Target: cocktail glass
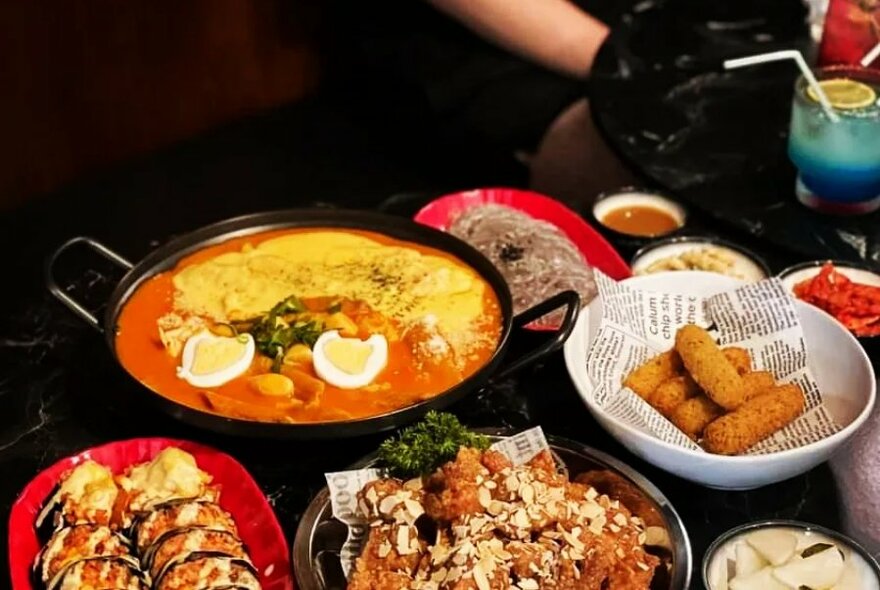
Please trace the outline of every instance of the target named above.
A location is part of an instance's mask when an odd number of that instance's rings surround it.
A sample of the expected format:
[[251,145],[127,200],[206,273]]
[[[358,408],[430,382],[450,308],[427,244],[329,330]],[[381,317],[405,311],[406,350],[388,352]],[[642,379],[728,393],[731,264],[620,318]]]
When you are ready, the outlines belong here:
[[873,89],[873,101],[862,106],[837,104],[832,100],[839,120],[833,121],[810,94],[806,80],[801,76],[796,83],[792,111],[788,149],[789,155],[799,172],[796,187],[797,198],[807,206],[825,212],[844,214],[866,213],[880,208],[880,72],[856,67],[837,66],[818,69],[815,73],[818,80],[853,80]]

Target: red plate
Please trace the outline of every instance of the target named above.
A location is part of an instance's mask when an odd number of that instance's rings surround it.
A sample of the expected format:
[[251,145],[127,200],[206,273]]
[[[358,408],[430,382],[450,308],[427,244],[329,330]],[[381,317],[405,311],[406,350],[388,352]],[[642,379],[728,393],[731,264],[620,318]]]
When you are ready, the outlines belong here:
[[628,265],[607,240],[575,212],[553,198],[535,192],[505,188],[485,188],[455,193],[440,197],[427,204],[415,215],[414,220],[425,225],[446,231],[454,218],[473,206],[492,203],[503,205],[522,211],[534,218],[546,221],[556,226],[574,243],[590,265],[616,280],[622,280],[632,275]]
[[[607,240],[575,212],[553,198],[535,192],[506,188],[483,188],[451,194],[437,198],[426,205],[413,217],[415,221],[447,232],[452,220],[471,207],[490,203],[504,205],[521,211],[536,219],[551,223],[561,230],[575,245],[590,265],[616,280],[621,280],[631,276],[631,270],[627,264]],[[553,328],[529,325],[529,329],[548,330]]]
[[160,438],[142,438],[115,442],[89,449],[60,461],[38,474],[24,489],[12,507],[9,522],[9,562],[13,590],[32,590],[31,568],[40,546],[34,527],[34,523],[43,503],[54,489],[63,473],[89,458],[108,467],[115,473],[122,472],[128,466],[150,460],[164,448],[175,446],[193,455],[199,467],[211,475],[214,482],[221,486],[220,505],[232,515],[252,559],[259,572],[259,578],[264,590],[293,590],[293,584],[287,542],[273,511],[262,491],[244,467],[230,456],[212,448],[188,441]]

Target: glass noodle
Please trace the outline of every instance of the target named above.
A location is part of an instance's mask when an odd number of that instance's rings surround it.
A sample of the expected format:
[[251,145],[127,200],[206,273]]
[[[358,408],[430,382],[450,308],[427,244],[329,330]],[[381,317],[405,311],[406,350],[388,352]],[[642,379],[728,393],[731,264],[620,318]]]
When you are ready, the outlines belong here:
[[[511,290],[515,314],[519,313],[564,290],[572,289],[579,293],[582,305],[588,304],[595,296],[597,292],[592,269],[574,244],[553,224],[532,217],[512,208],[495,204],[487,204],[468,209],[452,222],[449,232],[473,246],[490,259],[502,274]],[[562,310],[545,315],[534,323],[543,326],[556,326],[562,321]]]

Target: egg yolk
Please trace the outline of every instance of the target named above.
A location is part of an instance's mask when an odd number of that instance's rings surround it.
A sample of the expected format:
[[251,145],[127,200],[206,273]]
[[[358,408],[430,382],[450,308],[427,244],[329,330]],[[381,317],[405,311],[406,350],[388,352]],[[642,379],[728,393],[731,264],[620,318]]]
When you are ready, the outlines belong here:
[[356,375],[360,374],[365,370],[367,362],[372,352],[372,346],[363,342],[347,339],[339,338],[328,342],[324,345],[323,350],[326,357],[332,364],[345,373],[352,375]]
[[193,375],[204,375],[212,373],[234,364],[238,360],[246,353],[246,345],[236,339],[228,338],[207,338],[198,343],[195,350],[193,362],[190,371]]

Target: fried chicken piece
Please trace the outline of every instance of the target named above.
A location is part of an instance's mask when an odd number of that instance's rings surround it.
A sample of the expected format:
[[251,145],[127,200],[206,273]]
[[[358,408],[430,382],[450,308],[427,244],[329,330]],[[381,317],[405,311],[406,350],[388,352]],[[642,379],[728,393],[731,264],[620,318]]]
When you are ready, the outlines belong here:
[[446,463],[439,470],[429,477],[425,487],[427,491],[424,502],[426,513],[433,519],[440,522],[449,522],[464,514],[477,514],[484,510],[479,500],[477,479],[478,475],[484,479],[489,479],[489,470],[481,464],[481,451],[470,448],[462,448],[454,461]]

